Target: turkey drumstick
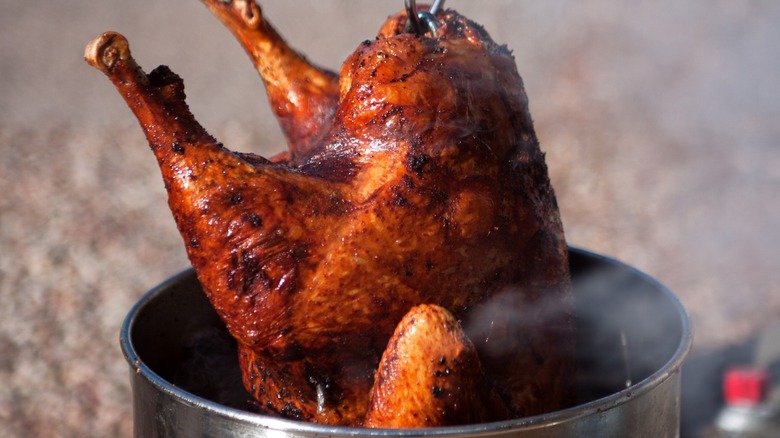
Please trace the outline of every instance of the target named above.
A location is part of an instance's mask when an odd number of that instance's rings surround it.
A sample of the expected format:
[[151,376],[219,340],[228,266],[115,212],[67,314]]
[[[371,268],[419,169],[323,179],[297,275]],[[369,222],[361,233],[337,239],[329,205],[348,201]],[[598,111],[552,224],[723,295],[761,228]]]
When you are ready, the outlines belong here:
[[211,11],[234,35],[250,57],[264,82],[271,105],[287,138],[293,158],[299,158],[306,155],[313,139],[335,110],[338,97],[338,75],[312,65],[301,55],[288,46],[275,29],[264,18],[260,6],[252,0],[201,0]]

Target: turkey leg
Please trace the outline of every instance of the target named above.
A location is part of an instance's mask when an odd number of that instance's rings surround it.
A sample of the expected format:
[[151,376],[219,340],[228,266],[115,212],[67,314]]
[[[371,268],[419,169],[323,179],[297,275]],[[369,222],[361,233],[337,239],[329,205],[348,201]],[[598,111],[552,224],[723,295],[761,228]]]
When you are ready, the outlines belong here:
[[333,73],[312,65],[301,55],[288,46],[278,33],[264,17],[260,6],[253,0],[201,0],[212,12],[234,35],[251,58],[264,82],[271,105],[288,140],[293,159],[308,155],[313,140],[327,120],[333,115],[338,99],[338,77]]

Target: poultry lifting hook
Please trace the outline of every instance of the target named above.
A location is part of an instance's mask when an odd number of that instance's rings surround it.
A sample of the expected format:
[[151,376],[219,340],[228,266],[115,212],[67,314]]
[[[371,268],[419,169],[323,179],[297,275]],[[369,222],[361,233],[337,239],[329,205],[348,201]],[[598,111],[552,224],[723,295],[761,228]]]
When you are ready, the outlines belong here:
[[410,31],[419,36],[430,33],[433,38],[437,38],[437,32],[439,27],[439,23],[435,16],[444,4],[444,0],[435,0],[428,11],[417,10],[416,0],[405,0],[405,6],[408,18],[405,31]]

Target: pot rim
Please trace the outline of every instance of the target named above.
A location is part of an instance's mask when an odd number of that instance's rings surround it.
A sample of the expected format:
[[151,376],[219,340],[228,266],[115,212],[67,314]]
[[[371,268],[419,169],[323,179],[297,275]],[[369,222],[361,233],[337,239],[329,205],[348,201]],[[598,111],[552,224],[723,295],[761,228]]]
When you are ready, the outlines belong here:
[[628,387],[610,395],[561,410],[533,416],[501,421],[468,425],[414,429],[374,429],[358,427],[334,426],[271,417],[226,406],[192,394],[176,386],[159,376],[142,361],[131,341],[130,334],[139,311],[174,283],[192,274],[193,268],[186,269],[172,276],[146,293],[134,304],[122,324],[120,335],[120,344],[126,360],[136,374],[141,374],[157,389],[193,407],[205,409],[223,417],[271,430],[281,430],[306,434],[380,436],[420,436],[469,435],[510,430],[533,430],[573,421],[582,417],[611,410],[635,398],[643,396],[681,370],[684,359],[692,347],[693,335],[689,316],[679,299],[663,284],[639,270],[612,258],[579,248],[569,246],[569,251],[627,270],[651,284],[670,301],[680,319],[681,339],[674,353],[663,366],[646,378]]

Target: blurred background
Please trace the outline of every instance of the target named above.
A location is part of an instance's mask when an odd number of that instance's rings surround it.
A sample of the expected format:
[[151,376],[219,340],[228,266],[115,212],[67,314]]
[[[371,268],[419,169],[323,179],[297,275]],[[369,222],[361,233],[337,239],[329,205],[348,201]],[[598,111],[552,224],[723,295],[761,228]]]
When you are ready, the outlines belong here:
[[[716,0],[619,2],[602,0],[484,1],[449,0],[446,4],[484,25],[495,40],[511,47],[529,95],[531,111],[557,193],[569,244],[617,258],[657,278],[679,296],[692,317],[696,339],[683,374],[683,436],[698,436],[720,407],[720,374],[727,365],[749,360],[756,333],[780,315],[780,80],[780,2]],[[216,137],[232,149],[270,155],[286,147],[255,71],[232,35],[196,0],[172,0],[23,2],[0,0],[0,382],[0,436],[131,436],[129,373],[118,344],[119,328],[126,313],[145,291],[189,265],[167,206],[163,184],[139,126],[106,77],[83,62],[83,46],[102,31],[117,30],[127,37],[136,60],[148,71],[162,63],[183,77],[192,113]],[[363,39],[371,38],[387,16],[402,9],[402,0],[262,0],[265,15],[293,45],[317,63],[335,70]]]

